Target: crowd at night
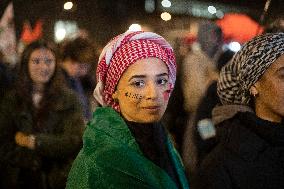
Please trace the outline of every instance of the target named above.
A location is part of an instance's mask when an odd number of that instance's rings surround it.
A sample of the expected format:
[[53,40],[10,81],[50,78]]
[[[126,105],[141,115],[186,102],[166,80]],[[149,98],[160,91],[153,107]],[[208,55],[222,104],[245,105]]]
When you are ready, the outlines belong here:
[[1,0],[0,7],[0,189],[109,189],[113,188],[200,189],[284,189],[284,183],[284,53],[284,3],[280,0],[243,0],[239,1],[219,0],[89,0],[36,0]]

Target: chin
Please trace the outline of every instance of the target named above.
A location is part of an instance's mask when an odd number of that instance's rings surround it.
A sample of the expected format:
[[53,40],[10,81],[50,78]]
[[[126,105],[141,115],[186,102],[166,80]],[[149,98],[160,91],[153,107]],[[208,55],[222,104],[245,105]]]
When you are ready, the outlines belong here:
[[141,123],[150,123],[159,122],[161,120],[161,116],[149,116],[145,119],[143,119],[142,118]]

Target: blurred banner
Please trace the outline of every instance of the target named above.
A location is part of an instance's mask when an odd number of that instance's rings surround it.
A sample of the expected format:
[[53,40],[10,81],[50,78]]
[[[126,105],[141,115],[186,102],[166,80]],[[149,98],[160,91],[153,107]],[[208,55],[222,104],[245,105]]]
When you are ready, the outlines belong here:
[[264,28],[246,14],[234,13],[226,13],[224,17],[216,22],[221,28],[223,32],[225,40],[226,42],[236,41],[242,44],[248,41],[254,37],[262,33]]
[[17,60],[17,53],[16,49],[17,47],[16,42],[16,38],[14,22],[14,15],[13,6],[12,2],[10,3],[9,3],[5,10],[3,15],[1,19],[0,20],[0,49],[4,56],[4,61],[10,63],[15,64]]

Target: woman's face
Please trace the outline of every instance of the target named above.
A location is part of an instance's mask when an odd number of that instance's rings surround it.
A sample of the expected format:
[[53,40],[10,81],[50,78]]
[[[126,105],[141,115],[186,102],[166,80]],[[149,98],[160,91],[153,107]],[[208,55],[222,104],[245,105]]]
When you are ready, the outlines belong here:
[[276,122],[281,122],[281,121],[284,116],[284,55],[280,57],[272,64],[271,65],[260,79],[255,85],[256,88],[258,93],[255,99],[256,113],[259,117],[268,120]]
[[37,49],[32,52],[28,63],[28,68],[30,77],[32,80],[34,84],[46,84],[50,79],[53,75],[55,70],[56,64],[55,56],[54,56],[53,52],[48,49],[42,48],[41,49]]
[[169,82],[169,76],[167,67],[163,61],[157,58],[149,58],[140,60],[133,64],[125,71],[120,80],[118,84],[116,92],[113,94],[113,98],[118,100],[121,112],[126,120],[141,123],[149,123],[159,121],[163,115],[166,109],[171,89],[171,85]]

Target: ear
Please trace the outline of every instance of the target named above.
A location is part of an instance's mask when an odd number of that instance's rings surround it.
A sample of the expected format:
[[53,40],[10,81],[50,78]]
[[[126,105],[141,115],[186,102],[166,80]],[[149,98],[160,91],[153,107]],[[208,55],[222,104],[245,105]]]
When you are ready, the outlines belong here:
[[250,94],[255,97],[256,97],[257,93],[258,95],[257,84],[256,84],[252,86],[251,85],[249,92],[250,90]]

